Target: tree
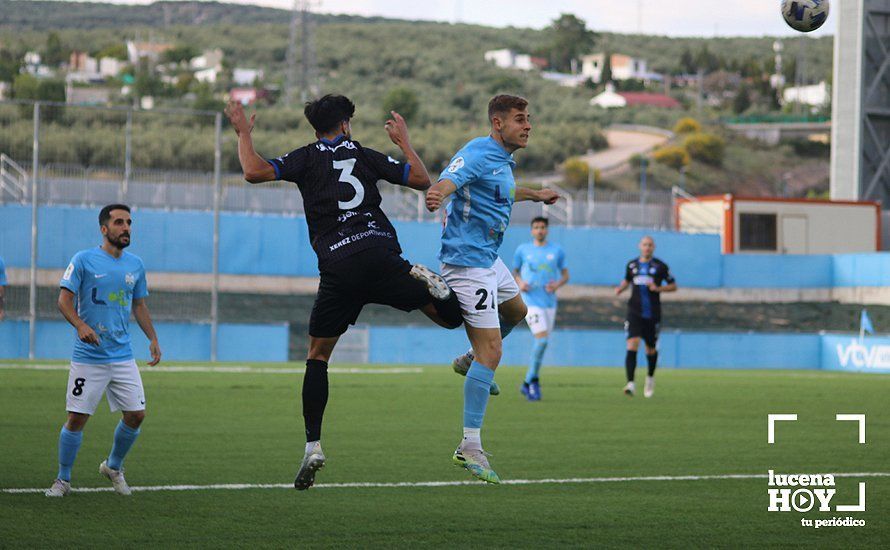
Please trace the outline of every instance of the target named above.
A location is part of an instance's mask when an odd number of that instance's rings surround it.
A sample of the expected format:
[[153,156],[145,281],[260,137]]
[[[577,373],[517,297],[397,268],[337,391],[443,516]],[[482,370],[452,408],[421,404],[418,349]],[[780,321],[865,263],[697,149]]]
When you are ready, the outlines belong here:
[[107,57],[122,60],[128,60],[128,53],[126,47],[123,43],[116,43],[114,44],[110,44],[97,51],[94,56],[97,59],[101,59]]
[[733,101],[733,111],[737,114],[743,113],[751,107],[752,103],[749,86],[745,83],[743,83],[738,90]]
[[0,49],[0,82],[12,82],[16,75],[18,75],[22,64],[22,56],[16,54],[9,50]]
[[173,47],[163,52],[161,56],[161,60],[166,63],[174,63],[178,64],[185,61],[186,62],[199,55],[196,47],[189,45],[181,44]]
[[419,100],[415,91],[409,88],[401,87],[398,87],[390,89],[383,99],[382,105],[384,120],[390,119],[390,112],[395,111],[402,115],[408,124],[414,121],[419,111]]
[[613,77],[611,61],[612,54],[606,51],[603,63],[603,70],[602,70],[600,82],[604,84],[607,84],[612,81]]
[[67,55],[63,48],[59,35],[55,32],[50,32],[47,36],[46,44],[42,61],[47,65],[52,66],[56,66],[67,60]]
[[694,57],[688,45],[684,50],[681,56],[680,61],[680,72],[687,74],[693,74],[697,72],[697,68],[696,66]]
[[571,69],[572,61],[591,50],[595,44],[596,34],[592,31],[586,28],[586,23],[574,15],[563,13],[546,30],[549,40],[546,48],[551,65],[558,70],[567,71]]

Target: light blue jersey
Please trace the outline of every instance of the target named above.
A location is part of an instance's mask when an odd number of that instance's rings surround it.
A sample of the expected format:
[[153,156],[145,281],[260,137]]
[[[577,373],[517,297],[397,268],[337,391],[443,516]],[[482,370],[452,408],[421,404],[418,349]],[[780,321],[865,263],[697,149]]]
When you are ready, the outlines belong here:
[[447,214],[439,257],[442,262],[456,266],[489,268],[493,265],[508,225],[515,196],[515,184],[513,173],[515,162],[512,156],[496,141],[489,136],[472,139],[454,156],[450,164],[439,176],[439,181],[449,179],[458,187],[446,210]]
[[99,247],[80,251],[73,257],[60,282],[61,287],[69,290],[75,294],[78,314],[96,333],[100,341],[99,346],[84,343],[76,338],[72,361],[89,364],[104,364],[121,362],[133,359],[129,331],[130,316],[133,300],[143,298],[148,295],[143,262],[140,258],[124,251],[120,258],[115,258]]
[[0,258],[0,286],[5,286],[8,284],[7,279],[5,268],[5,265],[2,258]]
[[561,278],[562,271],[565,267],[565,253],[561,246],[547,242],[544,246],[536,246],[534,242],[521,244],[515,251],[513,268],[520,271],[520,277],[531,286],[528,291],[522,293],[523,300],[528,306],[546,308],[555,308],[557,304],[556,293],[547,292],[546,285]]

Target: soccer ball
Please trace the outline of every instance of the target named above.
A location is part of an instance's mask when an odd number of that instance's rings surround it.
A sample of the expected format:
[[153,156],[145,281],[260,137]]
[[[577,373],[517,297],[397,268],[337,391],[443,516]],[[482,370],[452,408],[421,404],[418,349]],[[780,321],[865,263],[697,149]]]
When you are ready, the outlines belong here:
[[802,32],[811,32],[821,27],[827,19],[829,12],[829,0],[782,0],[781,5],[782,14],[787,24],[796,30]]

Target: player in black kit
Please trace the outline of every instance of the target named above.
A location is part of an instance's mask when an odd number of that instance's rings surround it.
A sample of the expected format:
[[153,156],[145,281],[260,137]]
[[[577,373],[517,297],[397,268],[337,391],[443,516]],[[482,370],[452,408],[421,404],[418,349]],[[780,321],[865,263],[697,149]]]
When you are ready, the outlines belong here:
[[230,102],[225,111],[239,139],[238,152],[245,179],[251,183],[284,180],[296,183],[301,193],[312,246],[318,257],[320,284],[309,322],[310,343],[302,389],[303,411],[307,441],[305,455],[294,483],[297,489],[304,490],[313,484],[316,471],[324,465],[325,458],[320,443],[322,419],[328,396],[328,361],[339,338],[357,319],[364,305],[370,303],[384,304],[406,311],[419,309],[440,326],[453,329],[462,324],[460,307],[456,297],[441,277],[423,266],[411,264],[401,257],[401,250],[394,228],[380,207],[381,197],[377,185],[380,180],[422,191],[431,186],[428,172],[409,142],[407,124],[397,112],[384,125],[393,143],[399,147],[407,159],[405,163],[364,146],[352,139],[350,121],[354,114],[355,105],[345,96],[328,95],[306,104],[304,113],[319,140],[269,161],[255,152],[251,137],[256,114],[247,119],[241,104]]
[[629,396],[633,396],[635,391],[634,377],[640,340],[645,342],[648,365],[648,373],[643,395],[648,398],[654,394],[654,375],[657,364],[658,354],[656,346],[660,327],[661,315],[660,293],[677,291],[677,285],[666,264],[653,256],[655,245],[653,238],[645,235],[639,243],[640,256],[632,260],[627,264],[624,278],[616,289],[616,295],[620,295],[623,291],[632,286],[632,293],[628,305],[625,329],[627,341],[626,366],[627,383],[622,391]]

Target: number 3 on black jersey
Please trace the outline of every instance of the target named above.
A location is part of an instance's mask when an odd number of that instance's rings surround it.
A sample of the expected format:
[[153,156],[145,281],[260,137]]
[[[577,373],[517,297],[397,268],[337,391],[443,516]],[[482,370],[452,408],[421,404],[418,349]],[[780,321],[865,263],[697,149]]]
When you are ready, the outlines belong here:
[[356,162],[355,158],[345,160],[333,161],[333,168],[336,170],[342,170],[338,181],[349,184],[355,189],[355,195],[352,200],[346,202],[342,201],[338,201],[338,207],[342,210],[349,210],[355,208],[361,204],[364,198],[365,191],[361,181],[351,174]]

